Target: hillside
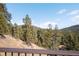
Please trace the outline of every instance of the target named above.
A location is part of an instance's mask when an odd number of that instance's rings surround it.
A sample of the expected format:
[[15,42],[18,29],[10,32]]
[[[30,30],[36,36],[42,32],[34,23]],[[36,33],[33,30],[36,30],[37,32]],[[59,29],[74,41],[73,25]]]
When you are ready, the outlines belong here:
[[45,49],[43,48],[42,48],[32,43],[31,44],[30,46],[26,45],[25,42],[21,41],[20,39],[16,39],[13,37],[9,35],[4,35],[4,36],[3,38],[0,34],[0,47],[13,48],[22,48],[35,49]]
[[75,25],[61,29],[63,31],[79,31],[79,25]]

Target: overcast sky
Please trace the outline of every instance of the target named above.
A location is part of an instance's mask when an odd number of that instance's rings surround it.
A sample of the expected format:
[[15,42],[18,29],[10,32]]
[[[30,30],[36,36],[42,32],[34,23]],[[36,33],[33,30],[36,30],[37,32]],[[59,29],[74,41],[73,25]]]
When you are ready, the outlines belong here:
[[52,28],[55,28],[53,27],[57,24],[59,28],[63,28],[68,27],[70,26],[79,24],[79,4],[76,3],[76,4],[71,3],[73,4],[66,4],[62,3],[64,4],[58,3],[60,4],[56,3],[58,4],[51,3],[53,4],[48,3],[50,4],[43,3],[45,4],[37,3],[38,4],[34,3],[36,4],[32,3],[34,4],[30,4],[24,3],[26,4],[23,3],[14,4],[16,3],[10,3],[12,4],[6,4],[7,6],[8,11],[12,14],[12,23],[16,23],[20,25],[21,24],[23,24],[23,20],[22,22],[23,18],[27,15],[25,14],[28,14],[32,21],[32,24],[39,27],[44,28],[48,28],[48,24],[52,24]]

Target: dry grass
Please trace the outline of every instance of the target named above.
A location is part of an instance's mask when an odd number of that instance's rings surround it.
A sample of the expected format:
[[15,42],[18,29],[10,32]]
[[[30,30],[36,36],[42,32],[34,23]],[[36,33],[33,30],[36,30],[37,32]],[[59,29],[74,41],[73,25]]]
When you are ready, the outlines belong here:
[[3,35],[7,38],[0,38],[0,47],[13,48],[22,48],[35,49],[45,49],[41,47],[40,47],[35,44],[31,43],[31,45],[29,46],[25,44],[24,43],[24,42],[19,39],[15,39],[15,38],[9,35]]
[[[34,49],[45,49],[41,47],[40,47],[35,44],[31,43],[31,45],[29,47],[26,43],[25,45],[23,41],[19,39],[15,39],[15,38],[9,35],[5,35],[4,34],[5,38],[1,38],[0,36],[0,47],[11,48],[21,48]],[[6,54],[4,52],[0,52],[0,55],[3,56]],[[11,53],[8,52],[7,55],[10,56],[11,56]],[[17,56],[17,53],[14,53],[14,56]],[[28,54],[28,56],[31,56],[33,54]],[[24,56],[24,54],[21,54],[21,56]],[[37,55],[37,54],[36,53],[36,55]]]

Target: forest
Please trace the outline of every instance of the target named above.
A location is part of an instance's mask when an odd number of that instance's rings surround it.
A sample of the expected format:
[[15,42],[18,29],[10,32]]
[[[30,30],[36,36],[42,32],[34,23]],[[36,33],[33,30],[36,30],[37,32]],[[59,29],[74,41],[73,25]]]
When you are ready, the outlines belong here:
[[8,35],[10,35],[16,38],[18,38],[23,41],[27,43],[26,44],[30,45],[31,42],[38,45],[38,46],[43,47],[47,49],[58,50],[79,50],[79,32],[77,29],[76,31],[70,30],[69,29],[65,30],[65,28],[63,29],[58,29],[58,25],[55,25],[55,27],[56,28],[52,29],[52,25],[50,24],[48,24],[48,28],[46,29],[40,28],[32,25],[32,20],[28,14],[25,15],[27,16],[24,16],[22,20],[23,20],[23,25],[19,25],[16,23],[12,24],[11,20],[12,18],[12,14],[8,12],[10,11],[7,10],[6,4],[1,4],[0,2],[0,34],[5,35],[3,34]]

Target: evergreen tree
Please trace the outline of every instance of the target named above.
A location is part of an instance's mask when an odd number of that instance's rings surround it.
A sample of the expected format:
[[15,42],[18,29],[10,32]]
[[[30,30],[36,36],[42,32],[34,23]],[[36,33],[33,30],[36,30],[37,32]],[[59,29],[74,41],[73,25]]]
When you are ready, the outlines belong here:
[[36,44],[37,44],[38,41],[37,36],[37,29],[32,26],[32,42]]
[[75,42],[72,36],[72,33],[68,32],[64,32],[66,33],[63,33],[63,38],[61,42],[66,46],[66,50],[74,50],[75,48]]
[[32,41],[32,29],[31,20],[27,14],[26,16],[23,20],[24,24],[24,34],[23,34],[25,42],[28,44]]
[[13,31],[13,36],[16,38],[20,38],[20,30],[19,26],[15,23],[14,22]]
[[58,33],[58,26],[56,24],[55,27],[52,37],[52,44],[51,49],[54,50],[58,50],[59,40],[58,36],[59,38]]
[[8,24],[9,24],[11,18],[11,14],[8,13],[7,9],[5,4],[0,3],[0,33],[3,34],[9,34],[9,28]]
[[44,41],[44,37],[43,32],[40,28],[38,31],[37,29],[37,33],[38,43],[39,46],[43,46]]

